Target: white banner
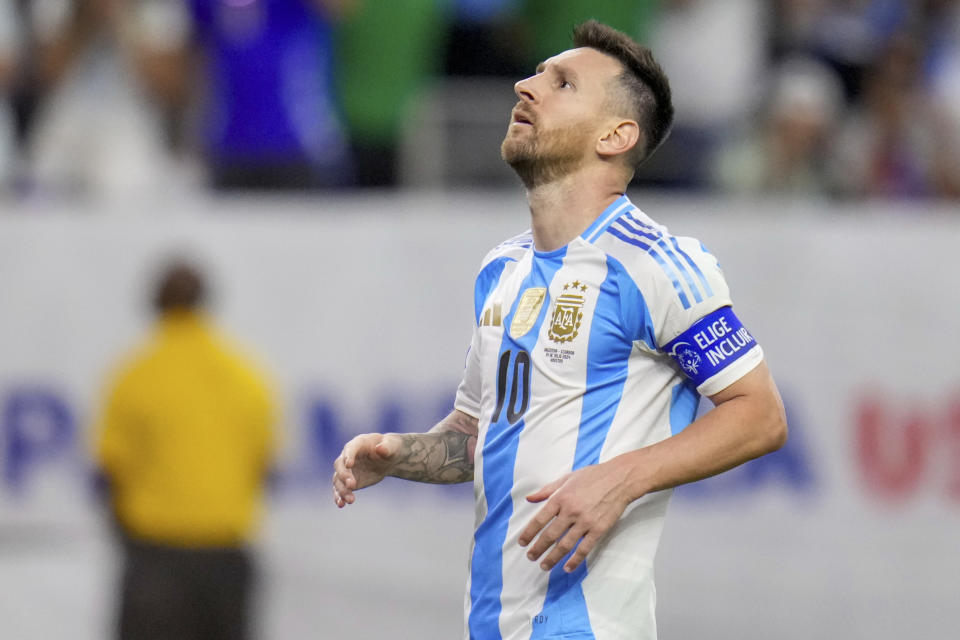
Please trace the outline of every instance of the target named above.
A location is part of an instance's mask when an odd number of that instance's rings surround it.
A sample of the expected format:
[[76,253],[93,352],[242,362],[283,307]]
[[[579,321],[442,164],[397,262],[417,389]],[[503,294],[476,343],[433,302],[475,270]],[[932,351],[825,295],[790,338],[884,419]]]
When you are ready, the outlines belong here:
[[[107,637],[112,615],[114,557],[89,485],[89,430],[105,375],[149,325],[147,301],[153,268],[170,253],[188,253],[210,268],[222,325],[260,357],[283,395],[286,445],[264,530],[261,628],[265,638],[331,637],[449,639],[459,635],[472,511],[470,490],[390,482],[360,494],[357,505],[340,512],[331,504],[329,460],[348,437],[369,430],[422,431],[449,410],[471,331],[473,277],[486,250],[529,225],[520,194],[348,196],[311,201],[248,199],[154,203],[102,211],[19,209],[0,216],[0,590],[0,637],[30,639]],[[960,631],[956,602],[960,592],[960,367],[955,333],[960,332],[960,291],[954,257],[960,238],[960,221],[946,212],[873,208],[826,211],[812,205],[653,198],[635,195],[634,202],[677,234],[697,236],[719,258],[730,284],[738,315],[763,346],[787,403],[792,438],[782,451],[717,478],[679,489],[671,507],[657,565],[662,638],[891,640],[952,637]]]

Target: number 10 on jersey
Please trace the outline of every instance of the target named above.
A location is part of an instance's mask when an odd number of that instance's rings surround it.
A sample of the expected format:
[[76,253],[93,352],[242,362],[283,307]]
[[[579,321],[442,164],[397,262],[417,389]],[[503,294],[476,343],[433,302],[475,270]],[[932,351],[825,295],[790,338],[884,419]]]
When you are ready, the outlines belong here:
[[516,424],[523,416],[527,410],[529,402],[529,391],[531,362],[529,352],[522,350],[506,350],[500,355],[497,379],[497,403],[491,422],[495,423],[499,421],[507,396],[507,390],[509,386],[509,401],[506,407],[506,418],[510,425]]

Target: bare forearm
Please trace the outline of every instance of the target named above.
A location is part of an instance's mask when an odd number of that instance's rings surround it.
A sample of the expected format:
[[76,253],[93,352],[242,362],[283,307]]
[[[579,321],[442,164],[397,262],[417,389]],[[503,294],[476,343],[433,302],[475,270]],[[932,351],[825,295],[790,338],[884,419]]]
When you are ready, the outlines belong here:
[[388,475],[408,480],[430,483],[448,484],[472,481],[474,469],[471,438],[475,444],[475,436],[455,431],[438,431],[427,433],[402,435],[400,449],[393,455],[394,461],[389,470]]
[[612,459],[615,468],[629,486],[631,497],[637,498],[648,493],[700,480],[723,472],[780,448],[786,440],[786,421],[781,400],[765,364],[763,363],[744,379],[744,393],[720,398],[713,409],[696,420],[680,433],[654,445]]
[[722,406],[715,409],[679,434],[652,446],[620,456],[625,469],[625,481],[630,484],[630,494],[637,498],[650,492],[671,488],[716,475],[779,448],[778,444],[772,439],[752,434],[752,429],[725,429],[719,423],[730,417],[722,414],[734,413],[735,407]]

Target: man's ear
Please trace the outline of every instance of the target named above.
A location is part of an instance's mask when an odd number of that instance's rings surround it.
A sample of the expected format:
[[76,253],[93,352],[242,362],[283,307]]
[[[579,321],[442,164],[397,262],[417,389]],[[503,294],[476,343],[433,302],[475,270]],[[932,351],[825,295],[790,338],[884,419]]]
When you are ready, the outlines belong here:
[[625,120],[616,123],[597,141],[596,150],[599,155],[609,157],[626,153],[637,146],[641,141],[641,133],[638,124],[632,120]]

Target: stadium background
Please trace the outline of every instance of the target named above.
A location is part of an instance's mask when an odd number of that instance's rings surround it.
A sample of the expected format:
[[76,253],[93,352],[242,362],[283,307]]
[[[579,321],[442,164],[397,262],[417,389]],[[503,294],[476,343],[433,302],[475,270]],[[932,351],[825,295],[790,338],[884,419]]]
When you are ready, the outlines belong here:
[[[633,201],[676,233],[696,235],[722,261],[739,314],[762,343],[787,403],[792,436],[784,450],[723,476],[680,489],[672,504],[657,564],[662,638],[950,638],[960,627],[955,601],[960,590],[960,372],[956,358],[960,291],[951,259],[960,236],[957,151],[960,62],[957,2],[596,2],[590,11],[573,2],[342,2],[337,18],[319,13],[330,38],[316,40],[334,64],[327,100],[344,142],[329,184],[265,185],[261,180],[217,182],[199,105],[174,109],[129,70],[108,29],[71,53],[75,61],[46,77],[46,48],[84,12],[125,6],[149,49],[169,53],[200,35],[174,1],[81,5],[0,1],[0,63],[9,144],[0,143],[5,185],[0,206],[0,591],[0,635],[6,639],[104,638],[111,624],[117,558],[90,485],[89,434],[103,381],[119,352],[135,343],[148,324],[145,287],[158,261],[174,252],[196,256],[214,275],[218,316],[229,331],[253,346],[284,398],[284,448],[258,546],[263,573],[258,623],[264,638],[359,637],[452,638],[459,634],[472,508],[470,490],[387,483],[342,512],[335,509],[329,491],[330,460],[345,439],[365,430],[418,431],[448,410],[470,336],[472,278],[486,249],[527,226],[523,193],[496,155],[512,99],[511,84],[581,16],[603,17],[653,42],[678,91],[677,137],[631,187]],[[415,71],[402,89],[375,82],[363,46]],[[436,34],[411,50],[403,36],[386,41],[376,25],[396,25],[399,14],[411,16],[408,34]],[[784,143],[805,158],[783,174],[764,171],[785,159]],[[871,79],[879,77],[896,91],[878,97]]]

